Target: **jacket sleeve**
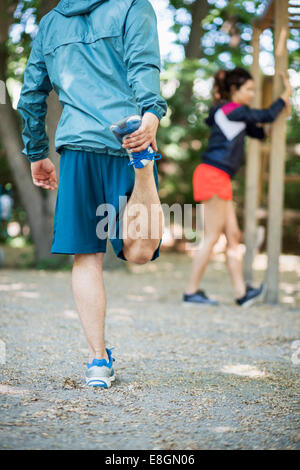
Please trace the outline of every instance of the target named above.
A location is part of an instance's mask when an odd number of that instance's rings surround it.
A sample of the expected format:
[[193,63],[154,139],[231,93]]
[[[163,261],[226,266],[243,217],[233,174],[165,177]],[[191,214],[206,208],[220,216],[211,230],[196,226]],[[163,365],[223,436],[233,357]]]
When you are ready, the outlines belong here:
[[265,138],[265,134],[264,129],[263,127],[259,127],[254,124],[247,124],[246,129],[246,134],[250,137],[258,139],[262,139],[261,140]]
[[155,114],[159,120],[166,114],[167,108],[166,102],[160,94],[160,55],[156,16],[153,8],[148,0],[134,0],[127,13],[124,28],[124,59],[127,69],[127,77],[129,84],[132,88],[135,99],[140,108],[142,116],[147,111]]
[[40,28],[33,42],[29,58],[24,73],[24,82],[21,91],[20,98],[17,105],[17,109],[21,115],[22,119],[23,129],[22,134],[23,142],[25,146],[22,152],[31,162],[37,161],[48,157],[49,149],[49,140],[45,128],[45,120],[47,109],[46,100],[52,88],[48,75],[42,52],[42,36]]
[[227,116],[228,119],[234,121],[243,121],[247,124],[265,123],[274,121],[285,106],[285,101],[281,98],[279,98],[275,101],[274,101],[270,107],[266,109],[252,109],[247,106],[241,106],[230,112]]

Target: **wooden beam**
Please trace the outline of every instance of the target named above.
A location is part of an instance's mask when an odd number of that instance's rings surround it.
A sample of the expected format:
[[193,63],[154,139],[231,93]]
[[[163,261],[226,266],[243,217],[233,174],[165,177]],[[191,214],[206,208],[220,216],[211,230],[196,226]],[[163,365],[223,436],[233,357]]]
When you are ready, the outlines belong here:
[[269,0],[266,5],[263,13],[259,18],[254,21],[254,25],[259,28],[260,28],[262,32],[263,30],[267,28],[272,27],[273,23],[274,15],[274,6],[275,0]]
[[[281,251],[282,241],[283,198],[284,190],[285,161],[286,153],[286,115],[284,110],[273,124],[271,140],[270,169],[269,192],[269,204],[267,249],[268,259],[268,264],[266,276],[267,289],[266,302],[273,304],[278,303],[279,287],[279,259]],[[288,52],[287,48],[288,30],[288,0],[274,0],[275,14],[274,46],[275,56],[275,70],[273,90],[273,98],[276,100],[282,91],[282,79],[280,75],[281,72],[287,72],[288,66]]]
[[[253,25],[260,28],[262,31],[268,28],[272,28],[273,26],[275,14],[275,0],[267,0],[263,13],[257,18],[253,20]],[[300,12],[299,5],[299,0],[297,2],[289,2],[290,11],[289,20],[291,25],[295,20],[295,27],[293,24],[293,28],[299,28],[299,16]]]
[[[300,174],[287,174],[286,176],[285,174],[284,181],[286,183],[300,183]],[[268,173],[264,173],[263,176],[264,181],[268,181],[269,179],[269,175]]]
[[[244,277],[246,281],[252,281],[253,276],[253,272],[252,268],[256,249],[257,227],[257,221],[256,217],[258,198],[260,159],[261,143],[256,139],[249,139],[246,160],[246,188],[245,201],[244,224],[245,240],[246,250],[243,269],[244,273]],[[253,53],[253,60],[251,70],[255,85],[255,95],[252,105],[257,108],[261,108],[262,90],[262,79],[259,64],[260,40],[260,28],[253,27],[252,43]]]
[[[270,145],[268,142],[264,141],[261,146],[261,160],[259,180],[258,199],[258,206],[267,205],[267,199],[268,195],[265,189],[265,181],[263,177],[266,172],[268,172],[269,164],[270,149]],[[272,77],[268,76],[264,76],[263,84],[262,89],[262,108],[267,108],[271,106],[273,99],[273,81]]]

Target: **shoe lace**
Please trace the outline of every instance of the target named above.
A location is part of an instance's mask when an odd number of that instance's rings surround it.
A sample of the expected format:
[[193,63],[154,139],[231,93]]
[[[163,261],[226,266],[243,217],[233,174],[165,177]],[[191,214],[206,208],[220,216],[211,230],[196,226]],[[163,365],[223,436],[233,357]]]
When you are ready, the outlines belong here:
[[148,148],[140,152],[134,153],[136,152],[132,152],[132,160],[127,164],[129,165],[133,165],[143,159],[147,159],[152,160],[152,159],[157,160],[162,158],[161,154],[157,153],[149,153]]

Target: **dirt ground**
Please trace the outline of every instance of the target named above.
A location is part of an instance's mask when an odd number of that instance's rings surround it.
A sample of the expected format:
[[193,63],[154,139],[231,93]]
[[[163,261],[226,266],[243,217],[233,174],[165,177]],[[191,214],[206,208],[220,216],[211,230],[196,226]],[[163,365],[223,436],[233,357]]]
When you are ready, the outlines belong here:
[[[300,312],[299,307],[300,259],[292,256],[281,257],[281,304],[277,306],[263,305],[242,309],[234,305],[231,287],[222,257],[216,257],[209,267],[202,288],[222,302],[219,307],[183,306],[181,300],[191,261],[189,256],[162,253],[160,259],[143,266],[130,265],[130,271],[104,272],[107,292],[107,346],[114,346],[116,381],[110,390],[92,389],[84,386],[83,377],[87,351],[72,297],[69,272],[1,269],[0,275],[2,362],[4,343],[6,347],[6,363],[1,366],[0,391],[1,404],[0,445],[2,449],[291,449],[300,448],[299,401],[300,343],[293,343],[300,339]],[[261,254],[256,261],[255,282],[262,280],[266,260]]]

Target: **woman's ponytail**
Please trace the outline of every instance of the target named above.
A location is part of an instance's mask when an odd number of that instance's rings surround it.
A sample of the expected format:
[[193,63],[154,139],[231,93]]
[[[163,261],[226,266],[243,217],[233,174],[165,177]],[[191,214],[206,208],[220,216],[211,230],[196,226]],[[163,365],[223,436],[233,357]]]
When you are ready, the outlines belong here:
[[227,71],[225,70],[219,70],[215,75],[214,77],[213,94],[215,102],[218,102],[229,99],[229,91],[227,88],[227,80],[226,82],[227,75]]
[[250,73],[246,70],[242,68],[238,68],[229,71],[221,70],[216,73],[214,77],[213,93],[214,101],[216,104],[222,101],[231,99],[231,95],[232,91],[239,89],[246,81],[253,79]]

